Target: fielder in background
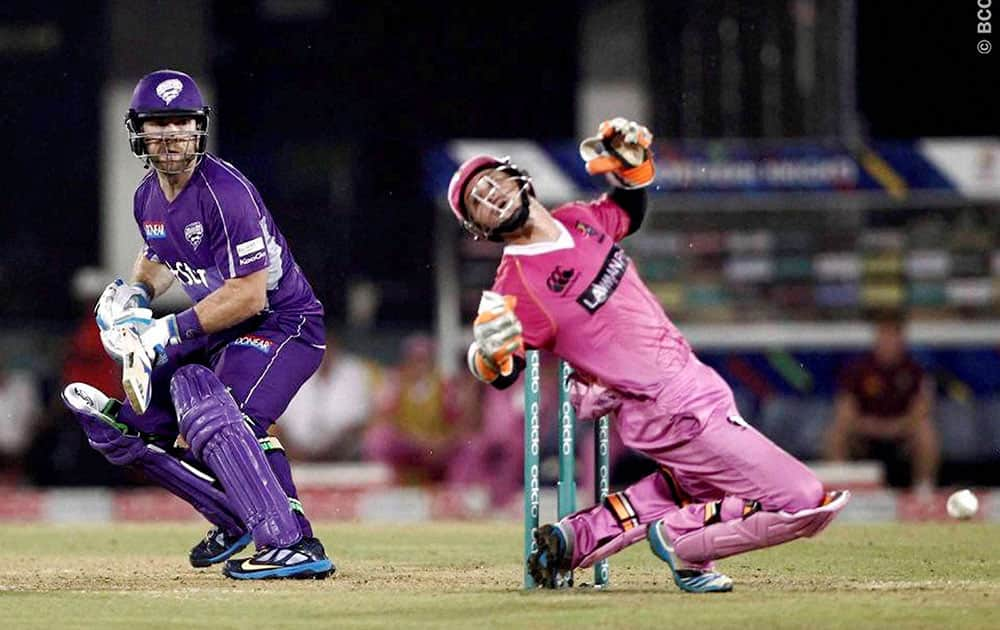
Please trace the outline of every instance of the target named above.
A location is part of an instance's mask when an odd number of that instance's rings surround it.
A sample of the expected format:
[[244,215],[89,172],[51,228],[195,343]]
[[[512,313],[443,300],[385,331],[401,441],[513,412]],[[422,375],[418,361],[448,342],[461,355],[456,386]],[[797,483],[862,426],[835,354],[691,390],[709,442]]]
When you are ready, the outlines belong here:
[[530,176],[506,159],[481,155],[464,162],[451,179],[448,202],[459,221],[475,236],[506,244],[492,290],[485,292],[468,353],[468,367],[478,379],[500,389],[513,385],[524,366],[524,347],[549,350],[573,365],[572,401],[579,418],[593,420],[611,412],[623,443],[659,463],[659,470],[602,502],[535,531],[538,549],[527,561],[535,583],[554,588],[566,571],[590,566],[645,537],[656,555],[668,564],[678,588],[692,592],[731,591],[732,579],[714,570],[714,560],[816,534],[826,527],[850,499],[847,491],[826,492],[811,471],[747,424],[736,409],[731,389],[715,371],[701,362],[641,279],[619,241],[640,228],[647,207],[646,188],[654,179],[650,131],[637,123],[618,118],[601,124],[598,135],[581,143],[581,153],[590,174],[606,174],[613,188],[595,201],[568,203],[550,212],[537,200]]
[[[226,561],[223,574],[238,579],[326,577],[335,570],[297,500],[289,465],[280,443],[267,433],[301,385],[319,367],[324,351],[323,310],[255,187],[236,168],[205,151],[210,111],[190,75],[162,69],[142,78],[135,89],[126,121],[132,152],[151,169],[134,194],[134,215],[145,244],[136,261],[130,284],[116,279],[100,296],[95,312],[105,350],[121,362],[127,349],[120,345],[137,336],[152,369],[149,398],[121,403],[89,385],[74,382],[64,389],[63,398],[86,432],[90,444],[114,464],[138,467],[150,479],[191,504],[215,526],[191,551],[190,563],[198,568]],[[177,278],[195,306],[155,320],[147,306]],[[253,540],[257,553],[246,559],[229,559]]]

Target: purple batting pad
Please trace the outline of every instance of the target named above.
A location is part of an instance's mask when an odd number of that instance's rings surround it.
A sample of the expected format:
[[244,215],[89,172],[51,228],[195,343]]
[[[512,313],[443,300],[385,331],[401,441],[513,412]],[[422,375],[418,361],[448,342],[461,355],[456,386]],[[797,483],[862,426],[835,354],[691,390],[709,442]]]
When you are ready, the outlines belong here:
[[138,465],[148,478],[189,503],[210,522],[223,530],[228,535],[239,537],[245,530],[241,520],[231,509],[224,493],[213,485],[213,478],[172,456],[156,446],[149,445]]
[[224,494],[214,486],[211,478],[192,467],[180,461],[155,445],[147,445],[141,438],[123,434],[117,429],[87,414],[74,412],[88,439],[89,444],[108,459],[110,463],[122,466],[131,466],[140,470],[152,481],[189,503],[211,523],[223,529],[229,535],[238,535],[245,530],[240,520],[229,508]]
[[219,479],[232,506],[252,533],[256,547],[289,547],[302,537],[298,523],[289,506],[288,500],[257,441],[245,423],[241,412],[216,375],[204,366],[192,364],[179,368],[171,380],[170,391],[179,419],[180,430],[196,457],[207,464]]
[[91,447],[98,451],[112,464],[122,466],[130,465],[143,456],[146,450],[146,446],[142,439],[136,436],[125,435],[121,431],[98,419],[88,414],[72,411],[85,433]]

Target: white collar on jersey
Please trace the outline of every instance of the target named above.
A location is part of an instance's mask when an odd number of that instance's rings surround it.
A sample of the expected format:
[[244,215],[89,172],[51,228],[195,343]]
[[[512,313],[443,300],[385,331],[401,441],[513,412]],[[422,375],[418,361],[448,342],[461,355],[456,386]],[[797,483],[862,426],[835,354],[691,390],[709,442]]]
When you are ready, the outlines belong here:
[[560,232],[560,236],[554,241],[549,241],[519,245],[515,244],[509,244],[504,247],[504,254],[527,256],[538,255],[560,250],[574,247],[574,242],[571,235],[566,227],[559,221],[554,221]]

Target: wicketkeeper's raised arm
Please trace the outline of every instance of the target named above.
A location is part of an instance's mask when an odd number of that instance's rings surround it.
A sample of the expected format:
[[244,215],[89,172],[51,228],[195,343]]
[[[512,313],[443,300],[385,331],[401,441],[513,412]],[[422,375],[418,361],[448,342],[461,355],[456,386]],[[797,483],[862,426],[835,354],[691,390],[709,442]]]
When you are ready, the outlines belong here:
[[655,165],[651,148],[653,135],[646,127],[636,122],[619,117],[601,123],[597,134],[582,141],[579,149],[581,157],[585,162],[587,172],[592,175],[604,174],[612,187],[607,196],[628,216],[628,227],[621,230],[615,230],[612,225],[606,226],[617,241],[637,231],[643,222],[647,207],[647,188],[655,179]]

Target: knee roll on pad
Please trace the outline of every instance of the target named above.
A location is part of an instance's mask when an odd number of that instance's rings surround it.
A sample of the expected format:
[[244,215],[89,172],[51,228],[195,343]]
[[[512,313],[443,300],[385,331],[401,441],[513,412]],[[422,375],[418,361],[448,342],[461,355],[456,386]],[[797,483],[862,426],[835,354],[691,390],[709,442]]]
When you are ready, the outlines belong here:
[[243,424],[243,416],[225,387],[212,371],[202,365],[186,365],[177,370],[171,380],[170,390],[177,414],[180,431],[197,458],[204,459],[203,451],[218,431],[224,427]]

